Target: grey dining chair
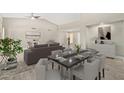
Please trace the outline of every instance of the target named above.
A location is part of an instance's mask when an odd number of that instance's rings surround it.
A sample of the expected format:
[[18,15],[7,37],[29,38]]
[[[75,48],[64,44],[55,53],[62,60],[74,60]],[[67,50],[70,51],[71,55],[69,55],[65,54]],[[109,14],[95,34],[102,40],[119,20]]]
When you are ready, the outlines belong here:
[[40,59],[38,63],[36,65],[34,70],[35,74],[36,81],[37,80],[61,80],[61,75],[59,71],[46,68],[49,66],[47,66],[48,64],[48,60],[43,58],[44,59]]
[[99,65],[99,60],[97,59],[94,60],[85,62],[83,65],[81,65],[73,70],[72,72],[73,76],[83,80],[92,80],[96,79],[97,80],[98,79]]
[[[58,55],[58,57],[62,56],[62,50],[54,50],[53,52],[52,50],[52,54],[51,52],[52,56],[57,57]],[[52,69],[54,69],[54,63],[55,62],[51,61],[52,65]],[[60,65],[58,65],[58,70],[60,70]]]
[[54,50],[54,52],[53,50],[51,54],[54,56],[59,55],[57,56],[62,56],[62,50]]
[[71,51],[73,50],[71,48],[67,48],[63,50],[64,52]]
[[98,54],[98,55],[94,57],[98,59],[99,59],[100,63],[99,72],[99,79],[104,78],[105,78],[105,61],[106,57],[102,54]]

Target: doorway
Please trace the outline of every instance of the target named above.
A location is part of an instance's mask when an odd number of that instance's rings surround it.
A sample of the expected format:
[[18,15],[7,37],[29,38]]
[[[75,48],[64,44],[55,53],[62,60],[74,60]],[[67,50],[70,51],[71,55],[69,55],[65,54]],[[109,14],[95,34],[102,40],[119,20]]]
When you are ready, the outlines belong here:
[[79,44],[80,46],[80,32],[74,31],[76,32],[67,32],[66,34],[66,38],[67,42],[66,42],[69,48],[70,47],[74,47],[76,45],[74,44]]

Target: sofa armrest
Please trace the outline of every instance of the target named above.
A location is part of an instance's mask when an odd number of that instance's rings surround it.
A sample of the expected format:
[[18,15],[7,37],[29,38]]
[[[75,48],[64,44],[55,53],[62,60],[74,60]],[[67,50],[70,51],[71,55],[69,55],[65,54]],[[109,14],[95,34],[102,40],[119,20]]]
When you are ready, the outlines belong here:
[[36,64],[38,61],[38,55],[37,57],[35,53],[32,52],[34,51],[29,50],[25,50],[24,53],[24,60],[27,65],[29,65]]

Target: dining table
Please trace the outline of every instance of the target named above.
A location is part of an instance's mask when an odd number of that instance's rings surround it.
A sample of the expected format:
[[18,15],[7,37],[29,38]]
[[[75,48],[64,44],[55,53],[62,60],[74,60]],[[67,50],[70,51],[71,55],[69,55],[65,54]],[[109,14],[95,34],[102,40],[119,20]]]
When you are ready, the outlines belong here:
[[69,80],[72,80],[72,73],[73,67],[79,64],[84,63],[84,61],[91,57],[95,56],[98,52],[99,53],[98,51],[94,50],[82,50],[78,53],[75,52],[77,51],[74,51],[66,53],[63,52],[61,56],[54,56],[52,55],[48,56],[48,60],[52,60],[52,62],[54,62],[61,66],[61,70],[60,70],[62,77],[64,73],[63,72],[63,67],[64,67],[69,71],[69,75],[68,76]]

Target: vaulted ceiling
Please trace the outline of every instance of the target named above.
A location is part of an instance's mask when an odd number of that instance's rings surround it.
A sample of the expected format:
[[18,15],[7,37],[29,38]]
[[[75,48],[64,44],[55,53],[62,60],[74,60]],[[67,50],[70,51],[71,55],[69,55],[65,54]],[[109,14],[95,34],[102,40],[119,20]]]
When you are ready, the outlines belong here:
[[[61,25],[70,23],[75,21],[79,21],[80,19],[80,17],[83,21],[85,23],[89,25],[92,24],[101,23],[99,22],[113,21],[120,20],[124,20],[124,13],[34,13],[35,16],[42,16],[39,18],[43,19],[42,18],[47,20],[57,25]],[[29,18],[30,15],[31,17],[31,13],[0,13],[0,16],[8,18]]]
[[[78,13],[34,13],[34,15],[38,16],[42,16],[40,17],[48,20],[58,25],[60,25],[68,23],[79,20],[80,18],[80,14]],[[10,18],[28,18],[26,17],[31,16],[31,13],[0,13],[0,16]]]

